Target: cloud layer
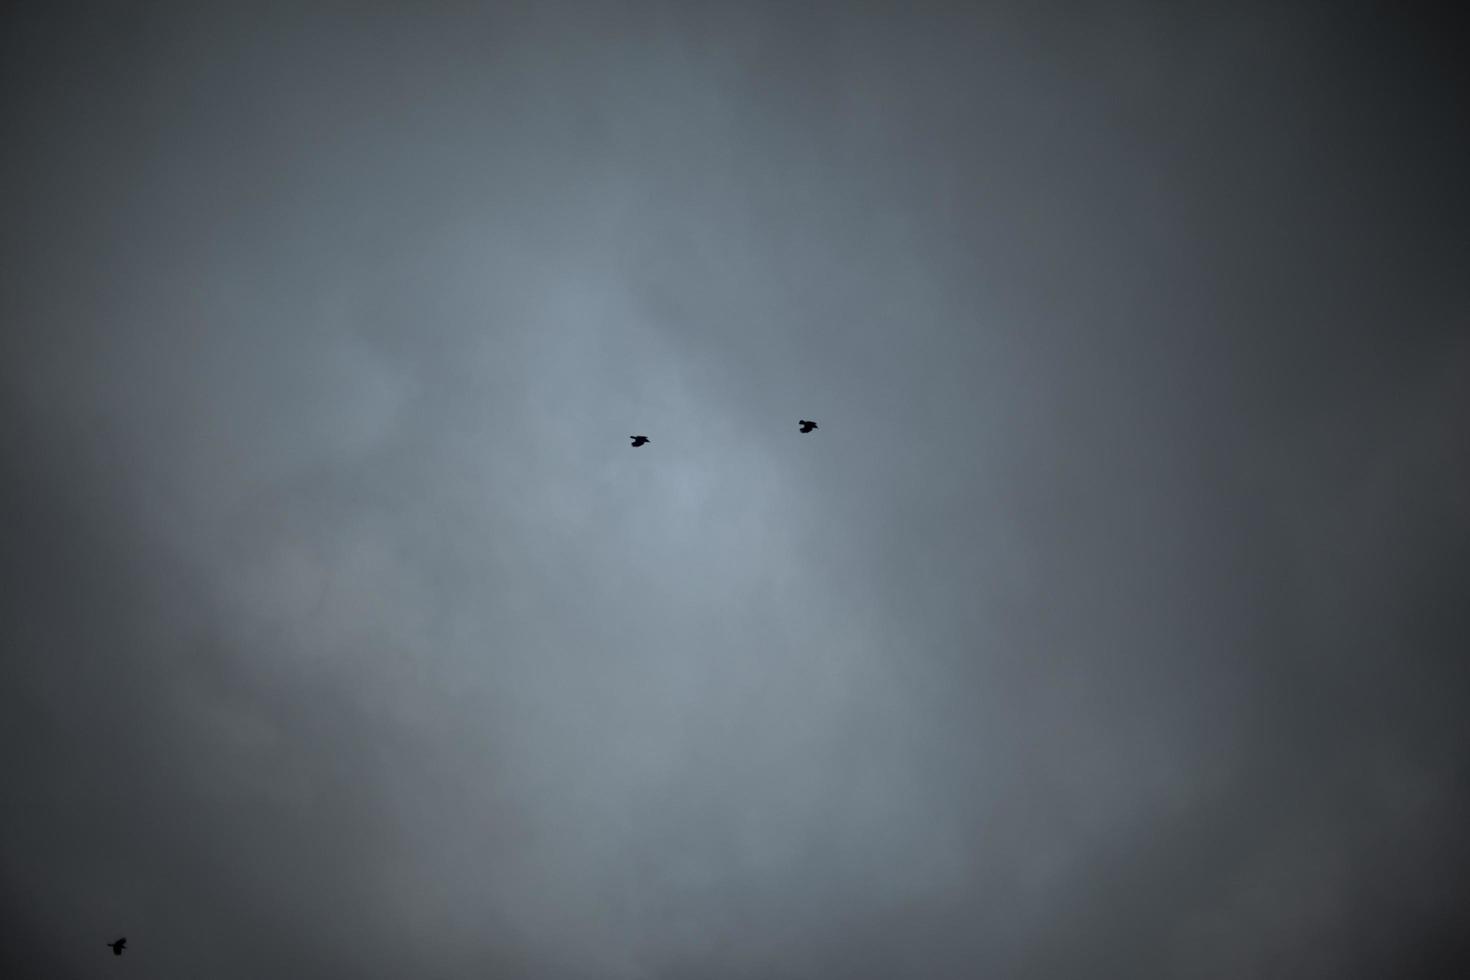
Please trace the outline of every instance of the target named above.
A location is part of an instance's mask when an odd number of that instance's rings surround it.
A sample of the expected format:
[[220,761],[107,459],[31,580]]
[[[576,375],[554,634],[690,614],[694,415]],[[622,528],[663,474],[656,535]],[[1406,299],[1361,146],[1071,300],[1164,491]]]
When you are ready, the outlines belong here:
[[130,939],[116,970],[153,976],[961,977],[1414,975],[1465,960],[1467,518],[1466,150],[1454,46],[1435,25],[1315,10],[1206,13],[1034,6],[445,5],[336,11],[116,4],[12,10],[0,35],[3,104],[3,597],[1,959],[30,975],[90,977],[116,934]]

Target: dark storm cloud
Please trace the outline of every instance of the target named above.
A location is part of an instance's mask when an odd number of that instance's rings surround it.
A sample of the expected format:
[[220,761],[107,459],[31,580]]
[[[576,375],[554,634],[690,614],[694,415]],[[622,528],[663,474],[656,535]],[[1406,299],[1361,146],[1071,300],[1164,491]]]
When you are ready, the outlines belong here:
[[1465,148],[1454,35],[1434,24],[1329,10],[1101,11],[1055,6],[450,5],[342,10],[100,4],[9,10],[3,45],[4,670],[3,954],[30,974],[484,976],[1384,976],[1464,959],[1467,554]]

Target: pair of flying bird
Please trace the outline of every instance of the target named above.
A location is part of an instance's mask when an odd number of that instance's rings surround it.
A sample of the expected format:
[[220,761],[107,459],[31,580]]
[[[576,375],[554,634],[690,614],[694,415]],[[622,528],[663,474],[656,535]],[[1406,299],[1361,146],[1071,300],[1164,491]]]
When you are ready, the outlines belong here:
[[[805,433],[809,433],[818,427],[817,423],[813,421],[803,419],[799,421],[800,432]],[[643,435],[635,435],[630,437],[632,449],[645,445],[651,441],[649,438]]]

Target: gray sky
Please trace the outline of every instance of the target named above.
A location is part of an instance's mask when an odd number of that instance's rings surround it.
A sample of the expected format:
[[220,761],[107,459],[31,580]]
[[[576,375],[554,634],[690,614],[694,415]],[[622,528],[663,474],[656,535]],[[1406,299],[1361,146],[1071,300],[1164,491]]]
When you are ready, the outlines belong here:
[[112,4],[8,6],[0,33],[0,503],[3,507],[0,721],[0,965],[47,977],[721,978],[1409,976],[1470,955],[1469,875],[1470,353],[1463,37],[1444,24],[1314,6],[779,4]]

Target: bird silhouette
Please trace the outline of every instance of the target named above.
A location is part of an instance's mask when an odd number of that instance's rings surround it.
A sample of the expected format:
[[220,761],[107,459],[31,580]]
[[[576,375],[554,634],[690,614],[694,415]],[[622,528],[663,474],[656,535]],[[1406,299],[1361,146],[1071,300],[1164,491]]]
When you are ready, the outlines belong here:
[[110,944],[105,944],[112,949],[115,956],[122,956],[127,941],[125,937],[121,937]]
[[809,433],[813,430],[819,428],[815,421],[804,420],[799,420],[800,430],[803,433]]
[[651,441],[645,436],[639,435],[634,436],[630,436],[632,449],[633,448],[639,447]]

